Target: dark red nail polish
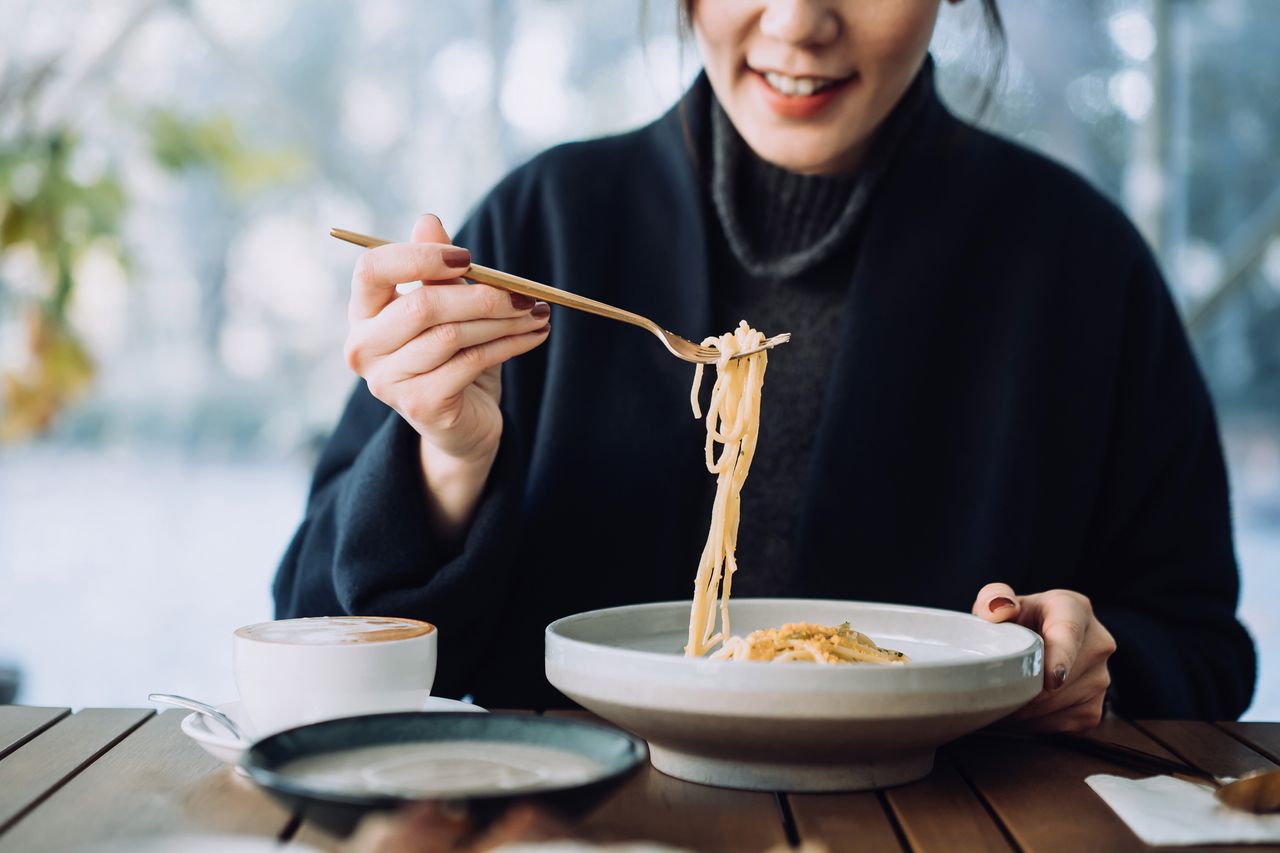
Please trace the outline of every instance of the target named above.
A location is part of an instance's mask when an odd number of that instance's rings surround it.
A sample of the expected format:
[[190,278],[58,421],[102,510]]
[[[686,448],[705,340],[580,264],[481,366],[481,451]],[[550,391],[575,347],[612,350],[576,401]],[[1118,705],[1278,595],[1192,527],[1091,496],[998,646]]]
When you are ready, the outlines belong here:
[[551,312],[550,304],[542,302],[535,305],[531,311],[531,315],[536,318],[543,318],[548,317]]
[[442,250],[442,258],[446,264],[451,267],[465,267],[471,264],[471,256],[469,250],[459,247],[447,247]]
[[531,297],[525,295],[514,293],[509,294],[513,308],[520,310],[528,310],[535,307],[536,301]]
[[1058,665],[1054,671],[1054,680],[1053,689],[1057,689],[1061,687],[1065,684],[1067,677],[1067,668],[1063,665]]
[[998,597],[991,600],[989,604],[989,611],[993,613],[1003,608],[1015,606],[1015,602],[1007,597]]

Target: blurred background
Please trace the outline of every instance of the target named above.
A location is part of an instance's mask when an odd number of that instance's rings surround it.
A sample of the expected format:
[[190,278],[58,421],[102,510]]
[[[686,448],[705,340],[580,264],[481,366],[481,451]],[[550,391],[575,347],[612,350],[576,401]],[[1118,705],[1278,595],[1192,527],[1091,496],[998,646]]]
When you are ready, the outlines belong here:
[[[342,362],[346,293],[355,250],[326,236],[331,224],[398,238],[428,209],[455,231],[471,205],[511,166],[556,142],[632,128],[664,112],[698,70],[697,58],[677,37],[671,0],[518,0],[430,4],[412,0],[265,0],[252,4],[191,0],[0,0],[0,450],[0,699],[51,705],[141,705],[150,690],[172,691],[222,702],[234,696],[228,632],[238,625],[270,617],[269,580],[302,511],[310,468],[354,381]],[[1182,309],[1220,412],[1232,476],[1237,544],[1244,582],[1242,614],[1262,649],[1260,683],[1249,719],[1280,719],[1280,226],[1280,4],[1270,0],[1022,0],[1002,4],[1010,37],[1007,66],[985,123],[1073,166],[1127,210],[1156,249]],[[934,45],[945,100],[972,116],[992,66],[976,0],[945,7]]]

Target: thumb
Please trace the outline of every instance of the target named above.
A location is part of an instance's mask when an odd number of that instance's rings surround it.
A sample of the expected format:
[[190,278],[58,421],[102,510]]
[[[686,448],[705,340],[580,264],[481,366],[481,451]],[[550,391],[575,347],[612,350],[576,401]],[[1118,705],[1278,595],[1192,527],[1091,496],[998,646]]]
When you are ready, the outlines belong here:
[[415,222],[411,236],[411,242],[443,243],[450,244],[451,240],[439,217],[431,213],[427,213],[420,216]]
[[1021,606],[1017,597],[1012,588],[1008,584],[996,582],[988,584],[979,591],[972,609],[973,614],[990,622],[1002,622],[1015,619],[1021,611]]

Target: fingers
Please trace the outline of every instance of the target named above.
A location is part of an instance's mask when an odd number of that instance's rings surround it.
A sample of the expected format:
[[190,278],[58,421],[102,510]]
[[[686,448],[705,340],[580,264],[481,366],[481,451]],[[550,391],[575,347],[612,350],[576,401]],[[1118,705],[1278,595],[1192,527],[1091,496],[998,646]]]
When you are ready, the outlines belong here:
[[1082,732],[1094,728],[1101,722],[1104,713],[1105,690],[1093,692],[1077,701],[1054,708],[1042,708],[1039,713],[1030,714],[1027,707],[1008,718],[1003,728],[1020,731],[1035,732]]
[[[1039,632],[1045,642],[1045,688],[1029,703],[1006,719],[1002,725],[1024,731],[1084,731],[1098,724],[1102,715],[1106,694],[1111,682],[1107,661],[1117,648],[1114,638],[1095,616],[1089,598],[1071,590],[1053,590],[1016,598],[1020,610],[1017,622]],[[981,591],[973,611],[979,614],[1000,596],[1002,584],[990,584]]]
[[431,326],[386,357],[384,366],[378,368],[403,378],[430,372],[443,365],[461,351],[504,338],[542,330],[547,326],[551,309],[544,303],[532,311],[511,319],[483,319],[441,323]]
[[[456,398],[485,371],[521,354],[528,352],[546,340],[550,327],[549,323],[536,330],[518,335],[511,335],[460,350],[446,362],[421,378],[426,387],[420,397],[443,410],[452,406]],[[423,412],[414,415],[425,421],[434,420],[437,413]]]
[[371,249],[363,253],[356,262],[352,280],[352,293],[349,305],[349,320],[354,323],[374,316],[396,298],[396,285],[418,280],[435,281],[455,279],[469,267],[471,258],[468,250],[441,243],[394,243]]
[[534,300],[484,285],[458,284],[433,284],[419,288],[392,301],[375,316],[353,324],[348,342],[348,363],[359,372],[358,365],[366,360],[395,351],[434,326],[482,319],[527,318],[534,307]]
[[980,590],[971,611],[976,615],[991,622],[1002,622],[1014,619],[1021,613],[1021,605],[1017,596],[1009,585],[1002,583],[989,583]]
[[1092,609],[1087,599],[1080,594],[1064,590],[1055,590],[1032,597],[1036,600],[1027,603],[1038,611],[1039,631],[1045,641],[1045,689],[1057,690],[1065,684],[1070,676],[1085,640],[1092,618]]

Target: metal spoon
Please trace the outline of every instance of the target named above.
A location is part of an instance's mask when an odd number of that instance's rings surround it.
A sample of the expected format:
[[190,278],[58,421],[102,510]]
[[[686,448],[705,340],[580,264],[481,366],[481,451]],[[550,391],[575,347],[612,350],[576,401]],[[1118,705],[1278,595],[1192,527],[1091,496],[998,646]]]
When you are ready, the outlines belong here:
[[1233,808],[1260,814],[1276,812],[1280,812],[1280,771],[1259,771],[1223,785],[1223,780],[1214,779],[1218,787],[1214,794],[1219,801]]
[[152,693],[147,698],[152,701],[184,708],[201,713],[217,722],[233,735],[238,740],[249,741],[240,728],[227,714],[208,704],[189,698],[174,694]]

